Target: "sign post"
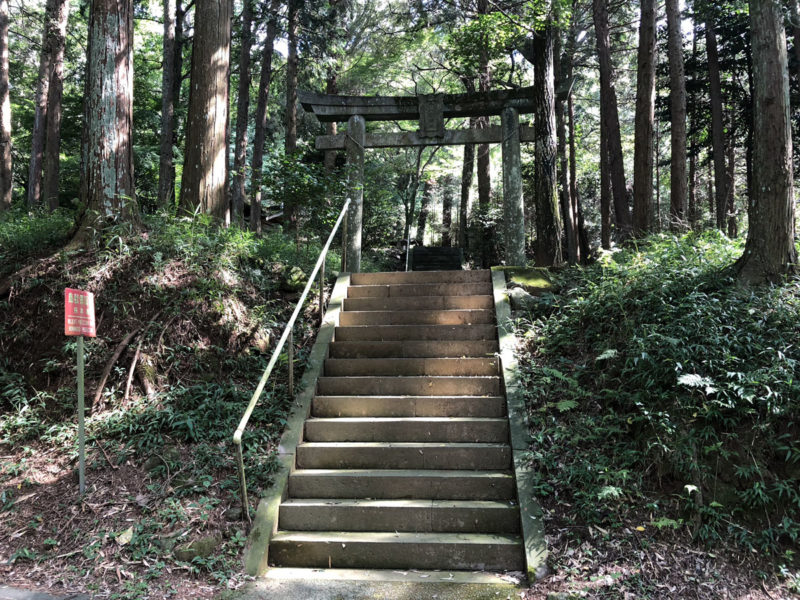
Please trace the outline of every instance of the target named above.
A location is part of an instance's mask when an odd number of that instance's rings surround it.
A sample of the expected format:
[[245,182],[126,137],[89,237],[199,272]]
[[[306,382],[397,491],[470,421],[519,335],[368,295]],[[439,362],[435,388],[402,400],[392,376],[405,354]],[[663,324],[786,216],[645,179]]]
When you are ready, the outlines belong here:
[[85,406],[84,389],[84,336],[96,337],[96,332],[94,302],[94,295],[90,292],[65,288],[65,336],[77,336],[77,379],[78,413],[79,470],[79,490],[81,497],[85,492],[85,442],[84,419]]

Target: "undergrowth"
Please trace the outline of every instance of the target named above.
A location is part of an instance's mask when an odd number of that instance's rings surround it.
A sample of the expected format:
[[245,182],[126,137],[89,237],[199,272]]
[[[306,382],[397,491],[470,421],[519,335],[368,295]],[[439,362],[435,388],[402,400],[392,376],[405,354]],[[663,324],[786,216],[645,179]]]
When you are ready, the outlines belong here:
[[31,212],[19,209],[0,211],[0,277],[6,276],[18,269],[23,261],[33,254],[38,254],[51,248],[55,249],[60,244],[65,241],[73,226],[74,220],[73,214],[69,211],[64,209],[59,209],[52,213],[44,210]]
[[[25,534],[0,554],[10,565],[25,560],[44,564],[63,555],[73,556],[72,545],[81,550],[66,578],[78,580],[87,576],[97,555],[122,556],[123,573],[133,565],[146,567],[144,579],[106,580],[99,588],[117,589],[117,598],[139,597],[137,592],[159,584],[159,574],[179,568],[224,583],[240,569],[240,553],[244,543],[235,455],[231,438],[322,246],[319,237],[297,238],[275,231],[258,236],[235,227],[223,229],[202,215],[178,219],[164,214],[145,218],[143,230],[133,232],[122,226],[104,233],[91,251],[53,258],[14,285],[12,296],[0,304],[0,447],[10,458],[0,470],[0,520],[29,521]],[[76,531],[65,531],[42,515],[66,511],[75,492],[72,480],[77,462],[77,420],[75,412],[75,338],[63,337],[63,288],[69,286],[95,292],[99,337],[86,340],[86,402],[90,406],[103,369],[120,342],[130,331],[137,331],[112,369],[98,403],[86,418],[89,503],[102,502],[101,492],[120,495],[110,500],[129,507],[125,511]],[[244,434],[243,445],[251,504],[269,483],[277,465],[274,452],[291,404],[287,391],[287,360],[284,352]],[[57,245],[65,216],[56,216],[0,223],[3,256],[21,257],[37,246]],[[315,286],[295,331],[295,375],[301,375],[317,326]],[[181,560],[174,551],[191,540],[221,536],[212,553]],[[50,485],[62,489],[58,506],[31,506],[29,498],[48,498]],[[58,470],[42,484],[42,456],[61,457]],[[334,282],[340,259],[333,248],[326,264],[328,290]],[[131,475],[124,491],[112,482],[117,472]]]
[[559,504],[580,523],[609,527],[631,526],[633,518],[654,529],[687,530],[697,541],[713,546],[724,541],[792,566],[800,532],[800,396],[798,326],[800,322],[800,278],[767,288],[743,288],[737,284],[730,266],[741,253],[741,245],[712,231],[699,235],[651,237],[638,247],[604,255],[593,267],[570,269],[561,274],[562,294],[541,296],[534,310],[518,324],[524,341],[523,373],[534,441],[530,453],[537,474],[536,491],[547,502]]

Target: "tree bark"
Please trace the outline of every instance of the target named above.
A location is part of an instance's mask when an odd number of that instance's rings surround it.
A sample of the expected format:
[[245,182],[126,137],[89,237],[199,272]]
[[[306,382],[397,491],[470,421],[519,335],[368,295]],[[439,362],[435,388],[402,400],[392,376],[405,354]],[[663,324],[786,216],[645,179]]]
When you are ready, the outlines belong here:
[[560,235],[562,225],[560,221],[557,178],[557,153],[555,111],[553,61],[553,44],[554,26],[550,19],[542,28],[533,35],[531,47],[534,61],[534,161],[535,167],[534,190],[536,210],[536,264],[540,266],[557,266],[563,262]]
[[[338,75],[331,67],[328,71],[326,79],[326,94],[333,95],[338,94]],[[326,150],[324,153],[324,164],[326,172],[331,173],[335,170],[337,150]],[[325,124],[326,134],[332,136],[337,134],[337,122],[330,122]]]
[[793,46],[795,57],[795,78],[800,81],[800,2],[797,0],[789,0],[789,6],[793,37]]
[[[297,92],[299,8],[301,0],[288,0],[288,54],[286,68],[286,111],[285,156],[290,157],[296,152],[297,140]],[[297,228],[297,207],[293,198],[287,194],[284,199],[284,222],[287,227]]]
[[601,248],[608,250],[611,246],[611,224],[612,220],[611,215],[612,196],[610,170],[608,155],[608,136],[607,127],[605,121],[601,119],[600,130],[601,145],[599,158],[600,166],[600,202],[601,224]]
[[48,35],[51,52],[49,89],[45,141],[45,149],[43,169],[43,198],[51,212],[59,207],[59,195],[60,159],[64,59],[66,40],[66,31],[69,12],[69,0],[60,0],[57,4],[57,11],[54,16],[55,22],[51,24]]
[[637,89],[635,125],[633,217],[634,231],[637,236],[644,236],[653,229],[653,160],[654,138],[655,82],[656,52],[655,38],[656,10],[656,0],[640,0],[641,12],[637,58]]
[[174,205],[175,199],[175,170],[173,157],[175,106],[177,99],[175,95],[175,78],[180,76],[175,70],[176,54],[176,0],[164,0],[163,7],[164,30],[163,35],[162,85],[161,124],[160,143],[158,205],[164,207]]
[[84,131],[82,200],[87,209],[83,224],[76,236],[75,243],[84,242],[90,232],[116,222],[138,222],[138,212],[134,192],[132,130],[133,106],[133,0],[93,0],[89,18]]
[[8,0],[0,0],[0,211],[10,209],[12,202],[12,178],[13,174],[12,165],[11,138],[11,112],[9,90],[9,63],[8,40],[9,19]]
[[243,223],[244,206],[246,198],[246,174],[247,134],[250,100],[250,87],[251,79],[250,70],[252,38],[252,0],[243,0],[241,35],[241,50],[239,64],[239,76],[237,106],[236,131],[234,158],[232,198],[232,206],[233,218],[238,225]]
[[251,171],[251,195],[250,230],[261,234],[261,208],[263,184],[263,160],[268,116],[267,111],[272,72],[272,60],[274,48],[274,42],[277,32],[277,12],[280,6],[279,0],[273,0],[269,9],[270,13],[264,45],[258,95],[255,124]]
[[[729,238],[733,239],[738,236],[737,212],[735,208],[735,142],[734,144],[735,134],[732,126],[728,138],[727,159],[728,173],[727,177],[730,184],[728,195],[728,202],[726,210],[727,218],[727,234]],[[733,115],[730,115],[731,121],[733,121]]]
[[[479,206],[483,214],[489,209],[491,199],[490,149],[488,144],[479,144],[477,148],[477,173]],[[491,73],[489,67],[488,40],[483,39],[481,44],[479,58],[478,89],[482,92],[489,91],[491,84]],[[490,261],[490,229],[484,225],[481,232],[481,266],[488,269]],[[477,0],[477,14],[484,15],[489,13],[489,7],[488,0]],[[477,122],[480,129],[489,126],[489,117],[479,117]]]
[[749,227],[745,250],[737,265],[739,276],[744,283],[753,284],[778,280],[786,273],[796,268],[797,258],[794,242],[793,164],[789,96],[787,52],[781,5],[777,0],[750,0],[750,9],[754,88],[754,130],[760,133],[754,139],[754,183],[749,209]]
[[683,60],[683,47],[679,6],[678,0],[666,0],[666,7],[668,30],[668,54],[670,78],[671,157],[670,186],[670,224],[673,230],[682,228],[685,217],[685,208],[687,200],[687,183],[686,172],[687,150],[686,125],[686,85]]
[[725,163],[725,139],[719,62],[716,37],[713,23],[709,18],[706,22],[706,43],[710,85],[710,98],[712,117],[712,142],[714,173],[716,224],[717,228],[724,232],[726,227],[725,217],[727,210],[728,184]]
[[[42,194],[45,146],[48,133],[48,110],[51,105],[50,85],[54,72],[54,63],[60,59],[62,65],[58,70],[63,74],[63,60],[66,20],[68,9],[67,0],[48,0],[46,4],[39,69],[35,99],[34,120],[31,135],[31,152],[27,196],[27,203],[30,208],[39,206],[42,202]],[[59,98],[58,121],[60,127],[60,104],[61,88],[57,94]]]
[[566,76],[568,69],[561,57],[562,53],[561,32],[557,29],[554,33],[553,54],[553,69],[555,85],[555,110],[557,141],[559,193],[559,201],[567,245],[567,256],[569,264],[576,264],[579,260],[579,249],[576,226],[576,220],[573,211],[573,203],[571,195],[572,187],[570,181],[571,170],[568,165],[567,148],[567,137],[564,110],[564,99],[569,89],[569,80]]
[[624,240],[630,237],[632,232],[632,220],[627,200],[627,188],[625,178],[615,83],[615,76],[611,58],[607,0],[593,0],[593,16],[596,38],[600,76],[601,119],[605,122],[609,169],[617,227],[620,239]]
[[423,193],[418,217],[416,237],[415,241],[418,246],[424,245],[424,235],[430,206],[434,189],[434,183],[429,179],[423,183]]
[[181,207],[191,214],[199,207],[201,212],[209,214],[228,224],[230,217],[227,188],[228,172],[227,147],[229,83],[231,28],[231,5],[229,0],[197,0],[195,8],[195,27],[191,66],[189,104],[186,131],[186,146],[181,187]]
[[[468,248],[468,238],[467,234],[468,226],[468,212],[470,192],[472,186],[475,163],[475,144],[466,144],[464,149],[461,179],[459,215],[459,233],[458,244],[465,254]],[[470,128],[474,128],[477,125],[474,117],[470,119]]]
[[454,189],[454,182],[451,176],[445,177],[442,195],[442,228],[441,243],[442,247],[452,247],[452,242],[451,230],[452,228],[452,216]]

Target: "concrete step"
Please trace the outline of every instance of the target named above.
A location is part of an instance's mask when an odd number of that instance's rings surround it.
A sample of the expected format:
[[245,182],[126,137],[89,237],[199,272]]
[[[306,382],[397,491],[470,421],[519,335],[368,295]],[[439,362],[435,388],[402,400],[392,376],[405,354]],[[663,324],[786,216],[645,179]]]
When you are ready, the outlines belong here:
[[418,569],[501,570],[523,570],[525,565],[522,541],[519,536],[512,535],[436,533],[380,532],[333,532],[329,531],[309,532],[280,531],[271,539],[269,556],[274,565],[288,567],[327,568]]
[[433,443],[411,442],[407,443],[359,442],[304,442],[297,446],[296,462],[299,469],[398,469],[495,470],[509,469],[511,465],[511,451],[509,446],[504,444],[460,443]]
[[438,340],[459,341],[467,340],[496,341],[497,333],[494,325],[487,324],[483,325],[381,325],[371,326],[337,327],[335,331],[335,341],[434,341]]
[[385,470],[381,469],[304,469],[291,472],[289,479],[289,496],[293,498],[351,498],[396,499],[490,500],[509,500],[515,498],[516,483],[509,471],[434,470],[400,469]]
[[448,283],[462,283],[491,282],[491,272],[487,270],[449,270],[445,271],[407,272],[351,273],[351,285],[376,285],[401,284]]
[[499,375],[498,366],[499,362],[496,357],[489,358],[387,358],[327,359],[324,364],[324,372],[326,376],[424,376],[484,376]]
[[494,311],[482,309],[474,310],[464,309],[466,310],[435,310],[427,311],[423,310],[403,311],[346,311],[339,314],[339,326],[380,325],[454,325],[489,324],[494,322]]
[[493,309],[493,298],[488,295],[480,295],[476,296],[420,296],[379,298],[344,298],[344,311],[350,311],[399,310],[403,311],[412,310],[459,309]]
[[520,529],[519,511],[515,502],[505,501],[403,500],[343,499],[290,499],[281,504],[279,515],[279,529],[298,531],[323,531],[333,529],[344,531],[441,532],[490,533],[518,533]]
[[436,283],[414,284],[368,285],[351,285],[348,289],[347,298],[388,297],[434,296],[461,296],[492,295],[492,285],[489,281],[478,283]]
[[421,376],[396,377],[386,376],[371,376],[331,377],[323,376],[318,379],[317,393],[321,395],[412,396],[500,396],[500,381],[498,377],[478,376],[473,377]]
[[312,416],[320,418],[359,417],[494,417],[503,417],[506,413],[505,399],[500,396],[487,397],[482,396],[363,396],[341,395],[343,396],[315,396],[312,405]]
[[305,421],[305,440],[311,442],[441,442],[508,443],[508,422],[506,418],[436,417],[350,417],[327,419],[313,418]]
[[491,340],[473,340],[435,341],[389,341],[367,342],[349,342],[337,341],[330,345],[330,358],[404,358],[469,357],[484,357],[488,355],[493,355],[499,351],[498,342]]

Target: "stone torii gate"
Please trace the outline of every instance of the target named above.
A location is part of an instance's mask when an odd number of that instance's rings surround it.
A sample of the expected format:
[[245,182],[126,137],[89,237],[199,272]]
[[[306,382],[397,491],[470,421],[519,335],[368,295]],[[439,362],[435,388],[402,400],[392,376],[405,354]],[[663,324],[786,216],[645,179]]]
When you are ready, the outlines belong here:
[[[502,143],[504,224],[506,247],[506,264],[525,265],[525,236],[520,151],[520,143],[534,141],[533,128],[519,125],[519,114],[533,112],[533,88],[460,94],[437,94],[406,97],[325,95],[302,91],[297,95],[305,110],[313,112],[321,122],[348,122],[347,131],[343,134],[318,136],[315,147],[320,150],[345,149],[347,158],[349,195],[351,202],[348,212],[345,271],[360,272],[362,227],[364,150],[370,148],[405,147],[497,143]],[[480,128],[451,130],[444,127],[444,118],[489,116],[501,115],[501,124]],[[365,121],[398,121],[419,120],[419,131],[366,134]]]

